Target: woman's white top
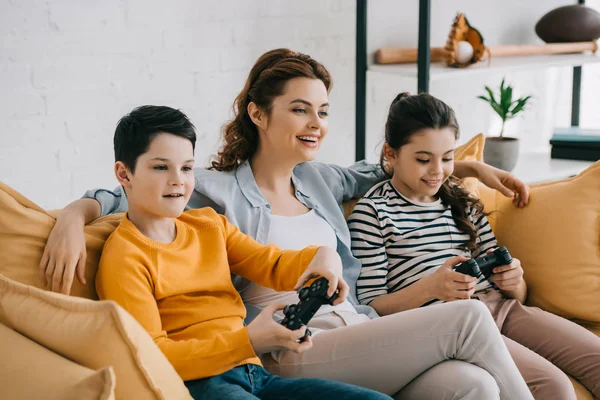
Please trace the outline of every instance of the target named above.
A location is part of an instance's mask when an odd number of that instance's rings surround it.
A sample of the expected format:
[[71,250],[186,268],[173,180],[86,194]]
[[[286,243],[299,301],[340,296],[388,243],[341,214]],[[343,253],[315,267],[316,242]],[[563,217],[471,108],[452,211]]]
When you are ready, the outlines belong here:
[[[299,250],[311,245],[330,247],[335,250],[337,246],[337,237],[331,226],[312,209],[307,213],[295,216],[280,216],[271,214],[270,229],[268,236],[267,244],[274,244],[283,250]],[[279,292],[254,283],[240,294],[245,303],[261,307],[265,307],[274,302],[279,302],[287,304],[296,304],[299,300],[297,292]],[[354,307],[347,300],[336,306],[322,305],[315,315],[321,315],[333,311],[343,311],[357,313]],[[283,314],[279,311],[278,316],[283,318]]]

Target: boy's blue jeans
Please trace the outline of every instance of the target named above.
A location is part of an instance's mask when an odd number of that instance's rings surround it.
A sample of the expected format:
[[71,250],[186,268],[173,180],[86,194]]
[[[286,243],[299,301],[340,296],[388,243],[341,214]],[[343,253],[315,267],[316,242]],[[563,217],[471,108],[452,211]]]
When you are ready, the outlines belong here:
[[269,374],[265,369],[257,365],[247,364],[232,369],[222,374],[212,377],[194,380],[186,381],[186,386],[195,400],[216,400],[229,399],[233,400],[250,399],[280,400],[289,399],[307,400],[356,399],[389,400],[390,397],[375,391],[344,383],[324,379],[302,378],[283,378]]

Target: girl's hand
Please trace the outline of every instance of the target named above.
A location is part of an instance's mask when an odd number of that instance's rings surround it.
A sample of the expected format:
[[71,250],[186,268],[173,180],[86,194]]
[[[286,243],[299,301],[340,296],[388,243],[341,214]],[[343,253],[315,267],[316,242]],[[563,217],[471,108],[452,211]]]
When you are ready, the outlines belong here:
[[519,259],[513,258],[512,264],[497,267],[493,269],[493,273],[491,279],[500,290],[511,292],[517,290],[522,285],[524,281],[523,277],[524,273]]
[[302,287],[308,281],[313,278],[324,277],[328,280],[328,296],[332,296],[338,290],[338,296],[333,304],[336,305],[344,301],[348,295],[349,289],[347,283],[343,280],[342,273],[342,265],[340,257],[336,251],[328,247],[320,247],[315,256],[303,274],[299,278],[294,289],[297,290]]
[[299,330],[292,331],[277,322],[272,318],[274,313],[284,308],[286,304],[280,303],[274,303],[266,307],[247,327],[249,337],[254,350],[257,354],[268,353],[273,351],[282,350],[292,351],[299,354],[311,348],[312,342],[310,335],[304,342],[300,343],[297,341],[306,333],[306,326],[302,326]]
[[448,302],[463,299],[470,299],[474,292],[478,279],[474,277],[454,271],[453,268],[458,264],[469,259],[462,256],[456,256],[445,261],[440,268],[431,275],[425,278],[429,280],[432,293],[432,297]]

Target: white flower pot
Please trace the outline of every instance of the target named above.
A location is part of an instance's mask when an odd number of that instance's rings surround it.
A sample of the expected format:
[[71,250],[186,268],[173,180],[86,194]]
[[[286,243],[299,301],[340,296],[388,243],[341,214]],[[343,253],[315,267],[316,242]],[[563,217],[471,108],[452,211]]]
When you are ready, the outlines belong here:
[[503,137],[486,137],[486,139],[483,153],[484,161],[488,164],[509,172],[513,170],[517,162],[519,153],[519,141],[517,138]]

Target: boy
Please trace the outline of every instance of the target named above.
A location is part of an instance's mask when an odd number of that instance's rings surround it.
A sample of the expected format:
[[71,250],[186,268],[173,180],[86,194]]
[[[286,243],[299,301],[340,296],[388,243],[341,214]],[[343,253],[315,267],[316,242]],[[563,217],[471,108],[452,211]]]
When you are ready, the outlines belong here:
[[194,127],[182,112],[167,107],[145,106],[136,109],[119,121],[114,136],[115,161],[114,171],[128,198],[129,206],[127,214],[105,244],[96,279],[97,291],[101,299],[113,299],[135,317],[148,332],[178,372],[195,399],[230,398],[303,398],[389,398],[376,392],[337,382],[317,379],[284,379],[267,373],[256,354],[284,348],[302,352],[311,346],[312,342],[297,343],[297,339],[304,335],[304,327],[296,331],[290,331],[275,322],[271,314],[284,305],[268,307],[248,326],[244,326],[245,308],[231,281],[230,272],[278,290],[299,289],[310,277],[323,276],[329,280],[330,294],[339,289],[338,303],[345,299],[348,288],[342,277],[341,263],[335,249],[311,247],[298,251],[282,251],[274,246],[263,246],[238,230],[210,207],[183,212],[195,185],[193,172],[195,136]]

